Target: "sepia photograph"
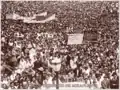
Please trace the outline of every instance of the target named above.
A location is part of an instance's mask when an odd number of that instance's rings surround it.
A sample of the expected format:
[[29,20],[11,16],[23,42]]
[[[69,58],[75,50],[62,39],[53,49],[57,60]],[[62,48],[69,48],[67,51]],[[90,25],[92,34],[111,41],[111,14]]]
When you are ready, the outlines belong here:
[[11,1],[13,0],[6,1],[2,0],[0,9],[1,19],[1,58],[0,62],[1,62],[0,68],[1,72],[0,77],[1,77],[0,82],[0,89],[28,89],[51,90],[78,90],[82,89],[82,90],[86,89],[90,90],[91,89],[119,89],[119,28],[119,1],[103,1],[105,0],[99,1],[67,1],[34,1],[28,0],[30,1]]

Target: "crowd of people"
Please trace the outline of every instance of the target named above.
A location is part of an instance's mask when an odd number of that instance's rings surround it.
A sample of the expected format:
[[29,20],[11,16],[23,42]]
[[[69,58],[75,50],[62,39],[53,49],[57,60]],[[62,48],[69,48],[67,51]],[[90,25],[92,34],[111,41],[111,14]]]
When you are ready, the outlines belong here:
[[[26,1],[22,2],[18,1],[2,1],[1,26],[1,82],[2,88],[7,89],[11,88],[12,89],[36,89],[41,88],[41,86],[49,83],[54,84],[55,78],[55,71],[51,68],[50,64],[50,60],[56,58],[61,60],[61,68],[59,72],[59,79],[61,83],[70,82],[85,82],[85,84],[90,84],[96,88],[100,88],[107,89],[105,88],[118,89],[119,87],[119,62],[118,51],[119,51],[118,47],[119,43],[118,44],[119,34],[119,22],[118,15],[119,17],[118,8],[118,2],[111,1],[107,2],[80,2],[76,1],[58,2],[59,1],[54,2],[46,1],[48,2],[40,1],[41,2],[33,1]],[[9,20],[5,18],[7,14],[12,13],[16,13],[22,16],[28,17],[38,13],[44,12],[45,11],[51,13],[55,13],[58,21],[52,21],[48,23],[42,24],[30,24],[24,23],[20,20]],[[67,45],[67,34],[72,33],[84,33],[84,31],[97,31],[97,41],[93,42],[86,42],[80,45]],[[53,82],[49,82],[51,77],[51,81]]]

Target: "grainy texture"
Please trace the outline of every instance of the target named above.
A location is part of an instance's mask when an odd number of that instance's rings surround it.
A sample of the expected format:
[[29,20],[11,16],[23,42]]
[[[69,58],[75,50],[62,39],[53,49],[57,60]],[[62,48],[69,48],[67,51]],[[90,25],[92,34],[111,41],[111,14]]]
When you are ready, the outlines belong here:
[[[2,88],[28,89],[35,89],[40,88],[49,84],[54,85],[56,78],[54,73],[59,72],[59,83],[78,82],[83,83],[86,85],[91,83],[91,87],[104,89],[108,88],[113,89],[118,89],[119,81],[118,77],[119,63],[118,54],[119,24],[118,1],[91,1],[87,2],[71,1],[38,1],[2,1],[1,19],[1,64],[2,68],[1,73],[1,82]],[[46,12],[51,15],[54,13],[57,20],[51,20],[50,22],[42,23],[32,23],[28,24],[23,22],[22,20],[6,19],[6,15],[15,13],[23,17],[31,17],[42,12]],[[85,33],[86,31],[89,34],[84,36],[83,41],[87,38],[87,40],[85,43],[76,45],[77,44],[69,45],[67,43],[68,38],[67,34]],[[91,41],[92,38],[89,32],[97,34],[94,38],[95,42]],[[54,71],[57,66],[62,68],[58,71]]]

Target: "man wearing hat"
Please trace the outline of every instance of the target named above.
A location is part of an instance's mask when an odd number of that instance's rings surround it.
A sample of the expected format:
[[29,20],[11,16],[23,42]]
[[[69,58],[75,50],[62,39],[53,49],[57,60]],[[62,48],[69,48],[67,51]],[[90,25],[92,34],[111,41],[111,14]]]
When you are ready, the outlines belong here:
[[102,80],[101,85],[102,89],[106,89],[110,88],[110,81],[108,76],[106,75],[105,74],[103,81]]
[[43,70],[44,72],[43,63],[41,62],[42,61],[38,59],[38,60],[34,62],[34,66],[33,69],[40,74],[41,78],[41,86],[43,83]]
[[119,77],[115,71],[112,75],[113,77],[110,81],[110,88],[113,89],[119,89]]
[[101,84],[102,80],[101,79],[101,75],[99,71],[97,71],[95,75],[96,79],[93,81],[95,82],[93,82],[95,87],[100,89],[101,88]]

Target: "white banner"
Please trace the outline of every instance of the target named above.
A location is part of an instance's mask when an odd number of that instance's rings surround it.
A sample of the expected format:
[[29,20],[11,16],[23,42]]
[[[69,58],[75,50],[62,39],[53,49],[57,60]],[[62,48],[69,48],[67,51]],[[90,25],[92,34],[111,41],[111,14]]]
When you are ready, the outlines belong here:
[[54,13],[53,15],[52,15],[49,17],[43,20],[40,20],[36,21],[38,20],[34,20],[24,19],[23,22],[26,23],[45,23],[50,21],[55,20],[57,19]]
[[83,34],[68,34],[68,44],[82,44],[83,38]]

